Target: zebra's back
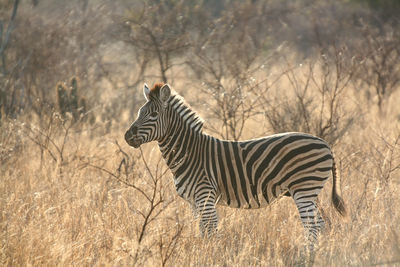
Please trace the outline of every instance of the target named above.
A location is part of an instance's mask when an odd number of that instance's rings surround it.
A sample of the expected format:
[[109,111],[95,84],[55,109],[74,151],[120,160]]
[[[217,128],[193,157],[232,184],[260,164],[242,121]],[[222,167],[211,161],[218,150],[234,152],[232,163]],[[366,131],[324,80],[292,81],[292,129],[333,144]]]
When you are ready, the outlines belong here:
[[300,133],[284,133],[257,139],[238,142],[212,139],[206,151],[207,174],[215,178],[218,185],[219,204],[239,208],[258,208],[266,206],[284,194],[289,194],[295,198],[315,197],[319,193],[330,174],[332,169],[333,159],[330,147],[324,140],[308,134]]

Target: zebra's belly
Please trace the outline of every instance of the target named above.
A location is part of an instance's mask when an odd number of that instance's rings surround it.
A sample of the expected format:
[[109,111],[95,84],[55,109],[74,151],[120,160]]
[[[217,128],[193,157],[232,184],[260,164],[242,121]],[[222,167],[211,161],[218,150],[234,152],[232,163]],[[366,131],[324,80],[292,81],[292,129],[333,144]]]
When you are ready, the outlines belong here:
[[253,209],[263,208],[269,205],[270,205],[282,197],[282,196],[287,195],[288,191],[287,190],[279,193],[276,197],[272,196],[267,199],[265,194],[258,194],[254,196],[248,196],[247,198],[239,199],[241,198],[229,199],[225,196],[221,194],[217,199],[216,205],[225,206],[232,208]]

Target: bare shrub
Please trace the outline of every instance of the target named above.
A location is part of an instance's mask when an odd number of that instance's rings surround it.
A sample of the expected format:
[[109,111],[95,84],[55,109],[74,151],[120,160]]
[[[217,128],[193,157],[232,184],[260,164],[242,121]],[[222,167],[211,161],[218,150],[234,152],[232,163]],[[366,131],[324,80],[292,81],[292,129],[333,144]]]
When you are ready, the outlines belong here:
[[398,183],[399,184],[400,180],[396,180],[399,173],[400,167],[400,133],[395,138],[389,138],[383,135],[378,136],[379,143],[371,145],[366,152],[368,155],[370,161],[374,164],[374,168],[376,171],[376,178],[380,183],[383,188],[377,188],[377,190],[382,190],[389,189],[391,182]]
[[358,50],[358,58],[360,61],[360,67],[356,77],[358,79],[360,88],[366,88],[366,94],[368,99],[374,99],[371,96],[371,92],[377,98],[376,103],[381,112],[385,101],[387,100],[392,93],[400,87],[400,33],[397,28],[390,25],[383,25],[378,28],[372,26],[364,23],[362,30],[363,38]]
[[[176,225],[172,228],[159,227],[159,226],[152,228],[158,228],[157,241],[153,242],[154,237],[150,236],[149,230],[160,217],[164,217],[163,213],[169,205],[173,203],[173,199],[166,197],[165,184],[165,177],[168,169],[161,165],[162,159],[160,156],[156,164],[153,169],[146,160],[142,149],[140,149],[140,157],[135,157],[127,152],[115,140],[114,144],[117,146],[116,154],[122,158],[118,167],[114,170],[109,170],[102,166],[97,165],[90,162],[97,159],[89,157],[83,160],[81,168],[85,168],[89,167],[97,169],[106,174],[112,179],[114,179],[130,189],[134,190],[141,200],[140,205],[128,204],[128,208],[137,218],[134,223],[136,239],[136,244],[130,249],[126,248],[122,250],[129,256],[135,266],[143,264],[155,254],[158,254],[162,267],[166,265],[175,251],[178,241],[182,234],[183,226],[178,218],[163,218],[162,220],[167,224],[169,219]],[[139,182],[137,178],[141,176],[144,178]],[[140,160],[143,166],[138,162]]]
[[32,123],[25,125],[27,138],[37,145],[40,150],[40,169],[46,160],[45,157],[47,153],[56,165],[61,175],[63,171],[63,166],[67,165],[69,158],[66,150],[66,146],[71,137],[70,135],[73,128],[76,124],[71,113],[68,113],[69,117],[63,117],[58,113],[54,112],[51,115],[41,119],[39,126]]
[[[158,66],[160,76],[163,82],[168,82],[167,72],[175,65],[176,60],[175,56],[180,55],[184,52],[189,45],[187,28],[190,21],[190,6],[193,4],[186,4],[185,1],[149,1],[144,3],[141,7],[136,6],[130,10],[129,15],[124,18],[121,24],[124,30],[121,37],[124,41],[130,44],[136,48],[139,55],[144,55],[142,59],[149,60],[155,60]],[[141,72],[145,71],[142,68]]]
[[[245,79],[239,79],[233,78],[229,79],[225,79],[217,84],[210,85],[212,84],[205,82],[199,88],[205,96],[216,103],[212,105],[207,105],[207,116],[212,122],[205,125],[206,129],[224,139],[228,139],[237,140],[241,139],[246,127],[246,123],[253,119],[256,116],[262,113],[260,110],[261,103],[257,99],[259,95],[267,92],[268,88],[264,86],[266,81],[256,81],[250,76]],[[211,100],[207,99],[207,103]]]
[[[65,76],[66,69],[60,66],[60,55],[67,55],[68,40],[64,29],[54,27],[46,27],[44,23],[39,21],[33,22],[35,18],[26,18],[21,16],[16,27],[13,37],[11,41],[13,47],[8,52],[8,56],[10,63],[14,62],[18,67],[15,70],[15,96],[17,100],[16,104],[19,109],[32,110],[40,116],[44,115],[50,109],[54,106],[55,95],[52,89],[59,79],[57,75],[63,71]],[[32,23],[42,24],[42,27],[34,28],[28,31],[27,30]],[[48,49],[43,49],[43,47],[48,47]]]
[[208,104],[210,98],[214,101],[213,105],[206,104],[210,113],[208,117],[218,122],[216,127],[214,124],[206,125],[209,130],[223,138],[237,140],[241,137],[247,121],[260,113],[258,107],[257,96],[265,93],[268,89],[263,85],[267,79],[256,80],[257,75],[262,72],[265,61],[262,57],[266,55],[267,40],[266,36],[262,34],[264,17],[262,10],[253,7],[250,2],[236,4],[224,13],[222,17],[214,21],[208,33],[198,36],[196,42],[188,56],[187,65],[189,65],[195,77],[199,82],[199,89],[205,94]]
[[[365,229],[358,239],[362,245],[367,251],[373,249],[369,244],[378,231],[382,231],[381,237],[390,239],[393,244],[393,250],[398,251],[399,242],[397,234],[396,213],[393,203],[398,201],[398,194],[400,162],[400,155],[399,136],[398,131],[394,130],[391,126],[382,124],[380,129],[376,129],[375,125],[372,127],[367,127],[366,131],[360,136],[361,141],[353,139],[352,150],[346,153],[353,154],[349,160],[349,182],[358,187],[358,190],[348,190],[349,196],[353,201],[351,216],[351,224],[348,225],[353,229],[361,228]],[[382,260],[382,257],[362,252],[359,259],[368,262],[373,262],[377,265],[392,263],[397,263],[400,259],[396,256]],[[378,218],[384,219],[384,223],[380,224],[375,223]],[[377,246],[384,246],[380,241]],[[367,227],[368,223],[373,226]],[[375,116],[379,116],[378,112]]]
[[282,72],[288,83],[288,88],[282,88],[282,85],[277,84],[278,95],[273,98],[268,95],[261,95],[259,99],[263,104],[265,115],[274,132],[298,131],[312,133],[326,140],[332,145],[347,132],[357,117],[354,111],[347,109],[344,100],[346,95],[346,91],[350,84],[352,78],[356,69],[352,62],[347,60],[348,56],[345,49],[338,49],[334,48],[332,55],[326,54],[322,54],[315,60],[310,60],[303,64],[297,67],[292,67],[288,62],[286,69]]

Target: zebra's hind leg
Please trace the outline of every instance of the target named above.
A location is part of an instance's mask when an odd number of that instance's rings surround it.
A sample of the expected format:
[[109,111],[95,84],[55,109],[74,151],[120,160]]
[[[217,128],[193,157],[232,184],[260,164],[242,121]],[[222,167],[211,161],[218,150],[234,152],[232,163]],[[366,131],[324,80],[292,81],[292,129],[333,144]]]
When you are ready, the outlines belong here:
[[317,194],[307,194],[295,193],[293,196],[300,215],[301,220],[304,227],[306,240],[306,245],[300,249],[300,257],[295,265],[302,266],[313,266],[315,257],[315,247],[318,243],[318,236],[321,231],[325,226],[325,223],[322,217],[318,208],[317,201]]
[[294,195],[294,199],[300,215],[301,220],[305,230],[306,238],[308,242],[308,247],[310,251],[314,251],[314,246],[318,240],[318,236],[321,231],[325,226],[325,223],[322,217],[318,208],[317,201],[317,194],[308,195],[299,193]]

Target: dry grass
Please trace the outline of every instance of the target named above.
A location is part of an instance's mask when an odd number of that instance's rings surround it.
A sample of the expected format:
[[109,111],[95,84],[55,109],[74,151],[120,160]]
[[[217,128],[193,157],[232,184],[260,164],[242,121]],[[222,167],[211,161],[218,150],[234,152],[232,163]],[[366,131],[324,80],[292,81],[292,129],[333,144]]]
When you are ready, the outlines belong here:
[[[171,176],[160,157],[156,144],[143,145],[143,153],[128,147],[123,140],[123,134],[128,121],[122,122],[107,134],[101,133],[101,127],[94,129],[77,125],[68,131],[68,138],[64,139],[65,130],[58,124],[53,126],[59,129],[50,136],[58,147],[65,143],[61,159],[56,155],[57,163],[47,152],[58,150],[49,145],[40,158],[40,147],[29,139],[35,132],[29,131],[22,118],[16,121],[9,121],[1,126],[0,154],[1,158],[0,214],[0,264],[4,266],[25,265],[39,266],[56,265],[117,265],[228,266],[290,266],[298,263],[303,246],[303,231],[295,205],[290,198],[284,198],[265,209],[255,210],[242,210],[219,208],[220,222],[218,235],[210,239],[202,239],[188,204],[176,195]],[[334,147],[342,180],[342,194],[347,204],[349,216],[344,219],[339,217],[330,204],[331,183],[327,184],[321,197],[322,206],[331,225],[321,236],[315,259],[315,266],[364,266],[369,265],[400,266],[400,170],[400,150],[399,95],[394,94],[387,105],[386,116],[368,107],[367,103],[361,99],[356,102],[365,114]],[[355,99],[350,97],[348,101],[354,105]],[[35,125],[34,120],[30,120],[29,126]]]
[[[87,265],[138,266],[293,266],[302,263],[304,243],[303,230],[296,207],[290,198],[283,198],[267,208],[258,210],[241,210],[218,207],[220,222],[218,235],[209,239],[202,239],[189,205],[176,194],[171,174],[162,160],[156,144],[145,144],[140,151],[129,147],[122,138],[141,101],[142,92],[132,90],[144,80],[150,84],[159,77],[170,82],[203,117],[209,133],[229,138],[252,138],[275,132],[300,130],[319,135],[332,143],[342,181],[342,193],[350,215],[340,218],[330,204],[331,182],[327,184],[320,198],[328,226],[321,236],[313,264],[317,266],[400,266],[400,134],[399,35],[396,8],[378,11],[357,5],[352,2],[395,2],[387,1],[218,1],[145,1],[60,1],[47,0],[32,1],[0,0],[0,48],[0,266],[83,266]],[[84,122],[57,117],[53,110],[64,110],[56,98],[55,84],[69,80],[70,76],[79,77],[79,98],[86,97],[90,117]],[[11,13],[19,3],[19,8],[13,26]]]

